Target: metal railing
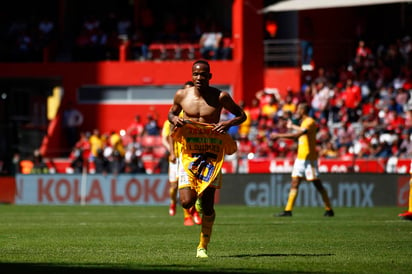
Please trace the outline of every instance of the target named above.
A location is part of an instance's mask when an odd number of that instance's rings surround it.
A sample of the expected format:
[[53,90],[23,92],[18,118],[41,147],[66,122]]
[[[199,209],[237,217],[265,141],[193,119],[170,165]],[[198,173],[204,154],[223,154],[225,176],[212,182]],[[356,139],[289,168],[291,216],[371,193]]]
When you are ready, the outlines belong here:
[[278,39],[272,40],[268,39],[263,41],[264,45],[264,62],[267,67],[283,67],[285,66],[296,67],[300,66],[301,61],[300,46],[300,39]]

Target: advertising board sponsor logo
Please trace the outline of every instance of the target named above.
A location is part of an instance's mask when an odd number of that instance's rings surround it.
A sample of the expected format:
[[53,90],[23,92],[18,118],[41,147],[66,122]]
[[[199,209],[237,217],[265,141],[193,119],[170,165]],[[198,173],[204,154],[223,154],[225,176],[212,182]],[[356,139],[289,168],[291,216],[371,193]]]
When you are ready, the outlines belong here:
[[[287,201],[290,188],[290,184],[284,181],[284,177],[277,175],[270,176],[270,182],[248,182],[245,187],[244,194],[244,198],[246,205],[253,206],[276,206],[280,207],[285,205]],[[337,184],[325,181],[324,180],[323,184],[328,193],[334,207],[342,206],[349,207],[374,207],[373,193],[376,186],[373,183],[359,182],[341,182]],[[312,184],[308,183],[301,183],[298,196],[296,200],[296,206],[323,206],[323,202],[320,195]]]
[[[169,189],[167,176],[120,176],[116,177],[112,176],[106,176],[94,175],[87,178],[85,187],[84,198],[87,204],[139,204],[143,205],[158,204],[167,204],[169,197]],[[18,177],[16,204],[76,204],[80,202],[82,197],[81,188],[81,176],[26,175]]]
[[407,177],[400,177],[398,180],[397,187],[398,185],[397,192],[397,205],[401,207],[408,207],[409,197],[410,186],[409,181],[410,179]]

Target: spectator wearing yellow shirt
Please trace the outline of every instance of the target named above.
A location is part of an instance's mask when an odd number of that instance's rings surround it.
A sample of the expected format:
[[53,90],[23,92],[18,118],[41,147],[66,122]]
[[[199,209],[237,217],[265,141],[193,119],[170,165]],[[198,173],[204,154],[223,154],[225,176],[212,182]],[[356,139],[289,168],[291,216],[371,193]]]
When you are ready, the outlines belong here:
[[109,138],[109,143],[113,150],[114,151],[118,151],[121,157],[124,157],[125,153],[125,149],[121,136],[117,132],[113,131],[112,131]]
[[292,94],[290,93],[289,93],[285,96],[285,100],[281,108],[282,111],[284,112],[288,112],[295,113],[296,109],[296,103],[292,100],[294,99]]
[[279,103],[276,97],[272,97],[269,102],[269,103],[262,106],[262,116],[265,116],[269,118],[269,119],[273,119],[276,115],[279,109]]
[[92,134],[89,139],[90,144],[91,156],[92,160],[96,157],[98,156],[98,151],[99,149],[103,150],[104,148],[104,144],[105,142],[101,135],[99,129],[94,129]]
[[250,108],[245,106],[244,100],[243,102],[242,100],[239,104],[243,109],[246,115],[246,120],[241,124],[239,126],[238,132],[239,136],[247,136],[249,135],[252,123]]

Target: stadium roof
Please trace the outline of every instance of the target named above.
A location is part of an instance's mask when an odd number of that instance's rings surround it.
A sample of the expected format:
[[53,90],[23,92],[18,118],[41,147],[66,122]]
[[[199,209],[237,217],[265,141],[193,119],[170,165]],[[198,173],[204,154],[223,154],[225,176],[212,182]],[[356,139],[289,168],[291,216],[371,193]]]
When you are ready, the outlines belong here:
[[372,5],[387,4],[404,3],[408,3],[408,2],[412,4],[412,0],[290,0],[286,1],[282,1],[265,7],[262,11],[264,13],[272,12],[289,11],[307,10],[314,9],[320,9],[335,8],[344,7],[361,6]]

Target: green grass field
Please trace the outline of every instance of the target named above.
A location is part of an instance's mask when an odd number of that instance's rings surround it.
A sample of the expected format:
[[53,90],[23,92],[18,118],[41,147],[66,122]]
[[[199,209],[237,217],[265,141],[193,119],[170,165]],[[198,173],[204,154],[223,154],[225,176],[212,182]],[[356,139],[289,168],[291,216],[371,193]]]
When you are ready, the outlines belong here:
[[86,273],[189,272],[204,273],[208,272],[239,273],[412,273],[412,222],[401,220],[396,215],[404,209],[396,208],[336,208],[334,218],[323,218],[323,208],[296,207],[292,218],[273,218],[273,212],[280,212],[280,208],[260,208],[216,205],[216,219],[207,259],[195,258],[201,226],[183,227],[183,214],[180,207],[176,216],[170,217],[166,206],[30,206],[0,205],[0,273]]

